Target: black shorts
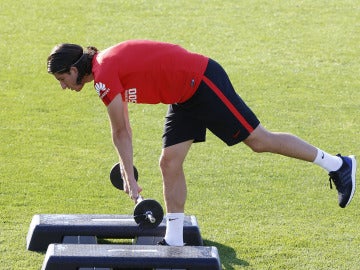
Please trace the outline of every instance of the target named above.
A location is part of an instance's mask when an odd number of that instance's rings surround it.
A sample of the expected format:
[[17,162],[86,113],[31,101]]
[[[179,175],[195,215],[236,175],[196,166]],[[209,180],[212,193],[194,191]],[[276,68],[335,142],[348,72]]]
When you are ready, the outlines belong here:
[[202,81],[194,95],[190,99],[183,103],[173,104],[169,106],[164,127],[163,142],[163,148],[171,146],[185,141],[192,140],[195,142],[201,142],[205,141],[206,135],[206,129],[208,129],[215,135],[230,146],[238,143],[247,138],[250,134],[260,123],[256,116],[235,91],[224,69],[216,62],[210,59]]

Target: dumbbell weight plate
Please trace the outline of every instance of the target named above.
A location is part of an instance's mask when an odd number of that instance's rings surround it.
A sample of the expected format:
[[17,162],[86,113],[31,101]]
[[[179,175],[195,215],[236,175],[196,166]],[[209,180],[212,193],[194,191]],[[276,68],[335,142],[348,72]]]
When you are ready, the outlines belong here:
[[[112,185],[116,188],[120,190],[124,190],[123,181],[120,170],[120,164],[118,163],[116,163],[112,168],[110,172],[110,178]],[[137,182],[138,179],[138,172],[136,167],[134,165],[134,175]]]
[[[145,229],[155,228],[162,222],[164,215],[163,209],[161,205],[155,200],[151,199],[145,199],[141,201],[135,206],[134,213],[134,219],[137,224],[139,224],[140,228]],[[147,218],[146,214],[149,210],[150,211],[155,219],[155,222],[153,223]]]

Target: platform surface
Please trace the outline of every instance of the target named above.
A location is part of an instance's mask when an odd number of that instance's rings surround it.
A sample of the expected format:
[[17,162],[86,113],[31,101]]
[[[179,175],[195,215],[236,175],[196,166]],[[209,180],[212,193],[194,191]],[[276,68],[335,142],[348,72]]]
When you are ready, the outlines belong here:
[[221,269],[219,255],[216,247],[198,246],[200,247],[193,246],[175,247],[169,246],[125,245],[85,245],[51,244],[47,251],[43,265],[42,270],[74,270],[85,267],[104,267],[122,269],[149,267],[150,268],[180,268],[196,270],[216,270]]
[[[34,251],[45,251],[50,243],[62,243],[64,236],[95,236],[99,238],[130,239],[140,236],[155,236],[159,237],[165,235],[166,225],[165,217],[157,228],[149,229],[143,229],[134,221],[133,217],[129,215],[79,214],[41,214],[33,216],[27,236],[27,249]],[[184,223],[184,241],[189,245],[203,245],[203,243],[195,216],[185,216]]]

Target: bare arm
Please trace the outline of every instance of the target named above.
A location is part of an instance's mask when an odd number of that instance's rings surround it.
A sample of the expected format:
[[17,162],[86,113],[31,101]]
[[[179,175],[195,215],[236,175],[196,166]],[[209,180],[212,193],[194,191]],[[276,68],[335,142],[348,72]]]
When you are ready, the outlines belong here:
[[133,157],[132,136],[128,113],[127,103],[124,103],[122,100],[121,95],[117,95],[113,100],[108,106],[108,113],[110,121],[112,133],[112,137],[114,145],[119,155],[120,162],[123,167],[123,175],[125,182],[125,192],[128,192],[131,198],[135,201],[138,196],[138,193],[141,192],[141,188],[138,185],[134,177],[133,166]]

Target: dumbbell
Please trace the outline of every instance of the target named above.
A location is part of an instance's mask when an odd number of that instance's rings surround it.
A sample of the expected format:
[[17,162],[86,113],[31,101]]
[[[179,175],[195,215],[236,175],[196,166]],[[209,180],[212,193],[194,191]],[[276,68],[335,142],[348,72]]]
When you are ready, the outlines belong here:
[[[162,221],[164,216],[164,212],[162,207],[156,200],[150,199],[144,199],[140,194],[136,201],[136,204],[134,210],[134,219],[137,224],[143,229],[152,228],[156,228]],[[110,180],[114,187],[120,190],[124,190],[124,181],[121,174],[120,168],[120,164],[116,163],[112,168],[110,172]],[[134,175],[137,182],[138,180],[138,170],[134,165]]]

